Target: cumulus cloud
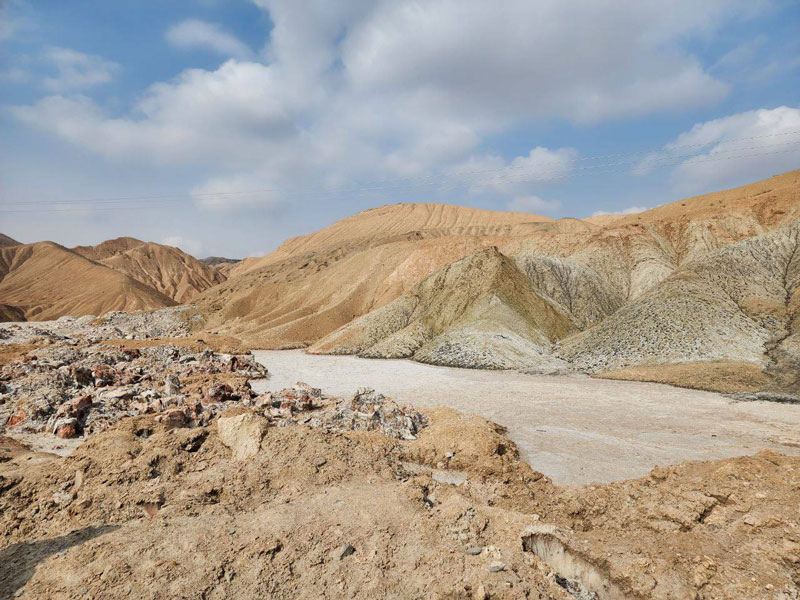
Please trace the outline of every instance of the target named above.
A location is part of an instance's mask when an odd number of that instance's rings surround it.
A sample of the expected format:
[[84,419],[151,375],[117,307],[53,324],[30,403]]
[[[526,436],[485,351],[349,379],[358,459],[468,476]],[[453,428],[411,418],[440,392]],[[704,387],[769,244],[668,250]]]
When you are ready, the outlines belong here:
[[577,156],[577,150],[570,148],[551,149],[539,146],[530,150],[527,155],[516,157],[508,163],[500,156],[473,156],[469,160],[455,166],[451,171],[451,176],[461,178],[469,184],[469,189],[474,193],[483,193],[489,191],[513,193],[530,184],[557,180],[568,175]]
[[253,53],[250,48],[235,36],[225,31],[220,25],[195,19],[189,19],[173,26],[166,32],[166,38],[169,43],[180,48],[205,48],[227,57],[233,57],[245,59],[252,57]]
[[594,212],[591,216],[621,215],[626,215],[637,214],[651,209],[649,207],[639,206],[631,206],[618,211],[609,211],[599,210]]
[[515,212],[538,213],[551,213],[559,210],[563,206],[560,200],[545,200],[537,196],[523,196],[514,198],[507,204],[507,210]]
[[[365,181],[406,177],[422,180],[445,176],[472,191],[520,197],[532,194],[531,185],[565,176],[573,164],[574,150],[538,147],[510,161],[483,152],[484,140],[543,117],[589,122],[675,110],[714,103],[727,93],[727,85],[713,77],[687,49],[686,39],[708,35],[753,5],[743,0],[678,0],[668,3],[634,0],[602,5],[573,0],[510,0],[499,5],[473,0],[313,2],[309,4],[288,0],[253,0],[267,12],[274,27],[257,58],[241,42],[214,24],[190,20],[169,31],[168,40],[181,47],[206,46],[231,58],[214,70],[191,69],[148,88],[128,112],[113,116],[86,97],[62,93],[12,110],[19,119],[109,157],[202,166],[210,177],[195,190],[225,190],[253,179],[265,187],[293,190],[314,187],[322,192]],[[458,178],[458,172],[485,165],[496,173]],[[272,203],[275,198],[267,193],[254,201]]]
[[56,70],[55,74],[44,78],[42,86],[53,92],[59,92],[79,90],[110,82],[120,65],[105,59],[99,56],[86,54],[69,48],[53,47],[45,53],[44,60]]
[[684,193],[692,193],[718,187],[726,187],[771,176],[797,167],[800,156],[800,108],[782,106],[774,109],[763,109],[744,112],[697,124],[665,146],[662,151],[648,156],[640,166],[640,172],[647,172],[660,165],[677,165],[672,168],[671,179],[677,191]]

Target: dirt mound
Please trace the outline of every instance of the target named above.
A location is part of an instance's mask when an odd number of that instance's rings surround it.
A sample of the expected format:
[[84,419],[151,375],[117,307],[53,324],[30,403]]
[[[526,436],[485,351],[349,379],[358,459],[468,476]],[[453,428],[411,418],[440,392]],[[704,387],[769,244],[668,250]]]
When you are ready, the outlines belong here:
[[357,354],[361,356],[379,358],[413,358],[420,361],[446,365],[485,368],[535,367],[551,343],[577,330],[568,319],[553,303],[536,293],[528,280],[510,259],[492,247],[444,267],[389,304],[345,326],[311,347],[310,352],[338,354]]
[[100,314],[115,310],[149,310],[174,305],[175,301],[154,289],[126,275],[84,257],[52,242],[30,244],[0,248],[0,298],[6,303],[22,311],[26,320],[45,320],[67,315]]
[[201,292],[222,282],[225,278],[222,272],[174,247],[124,237],[107,241],[95,246],[80,246],[72,249],[78,254],[109,267],[128,276],[137,281],[150,287],[180,303],[189,301]]
[[149,416],[129,418],[85,443],[66,459],[32,453],[0,437],[0,594],[11,597],[21,589],[32,598],[55,598],[77,593],[89,597],[321,598],[368,597],[467,599],[536,597],[553,599],[794,598],[800,585],[800,515],[796,492],[800,460],[765,451],[753,457],[656,469],[646,478],[582,488],[558,488],[518,459],[516,448],[494,424],[445,409],[434,410],[416,440],[406,441],[374,431],[332,431],[300,425],[274,426],[266,418],[245,409],[221,416],[207,427],[171,428]]

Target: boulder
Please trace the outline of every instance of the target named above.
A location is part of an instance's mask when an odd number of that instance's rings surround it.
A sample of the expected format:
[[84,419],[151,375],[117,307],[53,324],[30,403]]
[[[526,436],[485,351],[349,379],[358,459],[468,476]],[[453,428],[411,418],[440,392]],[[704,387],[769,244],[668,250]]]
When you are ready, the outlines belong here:
[[223,444],[232,450],[233,459],[240,460],[255,456],[260,450],[261,442],[266,434],[269,424],[268,420],[263,417],[250,412],[246,412],[232,416],[222,416],[218,419],[217,424],[219,437]]

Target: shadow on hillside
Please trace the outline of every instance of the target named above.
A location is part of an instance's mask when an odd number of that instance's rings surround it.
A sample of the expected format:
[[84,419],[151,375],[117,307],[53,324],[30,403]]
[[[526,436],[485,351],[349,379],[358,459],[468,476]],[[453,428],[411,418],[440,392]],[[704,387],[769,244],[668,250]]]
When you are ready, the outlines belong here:
[[26,584],[33,574],[38,564],[50,556],[81,544],[88,540],[120,528],[112,525],[100,527],[89,527],[54,538],[39,540],[30,543],[26,542],[17,543],[0,550],[0,598],[12,598],[16,592]]

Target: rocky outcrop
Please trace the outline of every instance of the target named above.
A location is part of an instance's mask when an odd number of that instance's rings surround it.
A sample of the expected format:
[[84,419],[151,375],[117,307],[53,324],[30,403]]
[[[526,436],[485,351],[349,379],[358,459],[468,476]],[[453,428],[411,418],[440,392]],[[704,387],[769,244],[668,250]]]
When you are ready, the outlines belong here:
[[333,333],[313,346],[309,351],[318,353],[351,354],[374,358],[408,358],[445,365],[483,368],[510,368],[537,365],[537,356],[544,356],[550,344],[578,330],[553,302],[535,291],[526,277],[510,259],[494,248],[488,248],[445,267],[427,278],[398,299]]
[[593,328],[562,342],[557,355],[584,371],[595,372],[641,364],[700,361],[741,361],[766,366],[780,353],[787,354],[781,360],[786,364],[796,352],[794,348],[798,313],[797,292],[800,281],[800,253],[797,248],[800,224],[796,223],[717,251],[692,261],[640,298],[628,304]]

